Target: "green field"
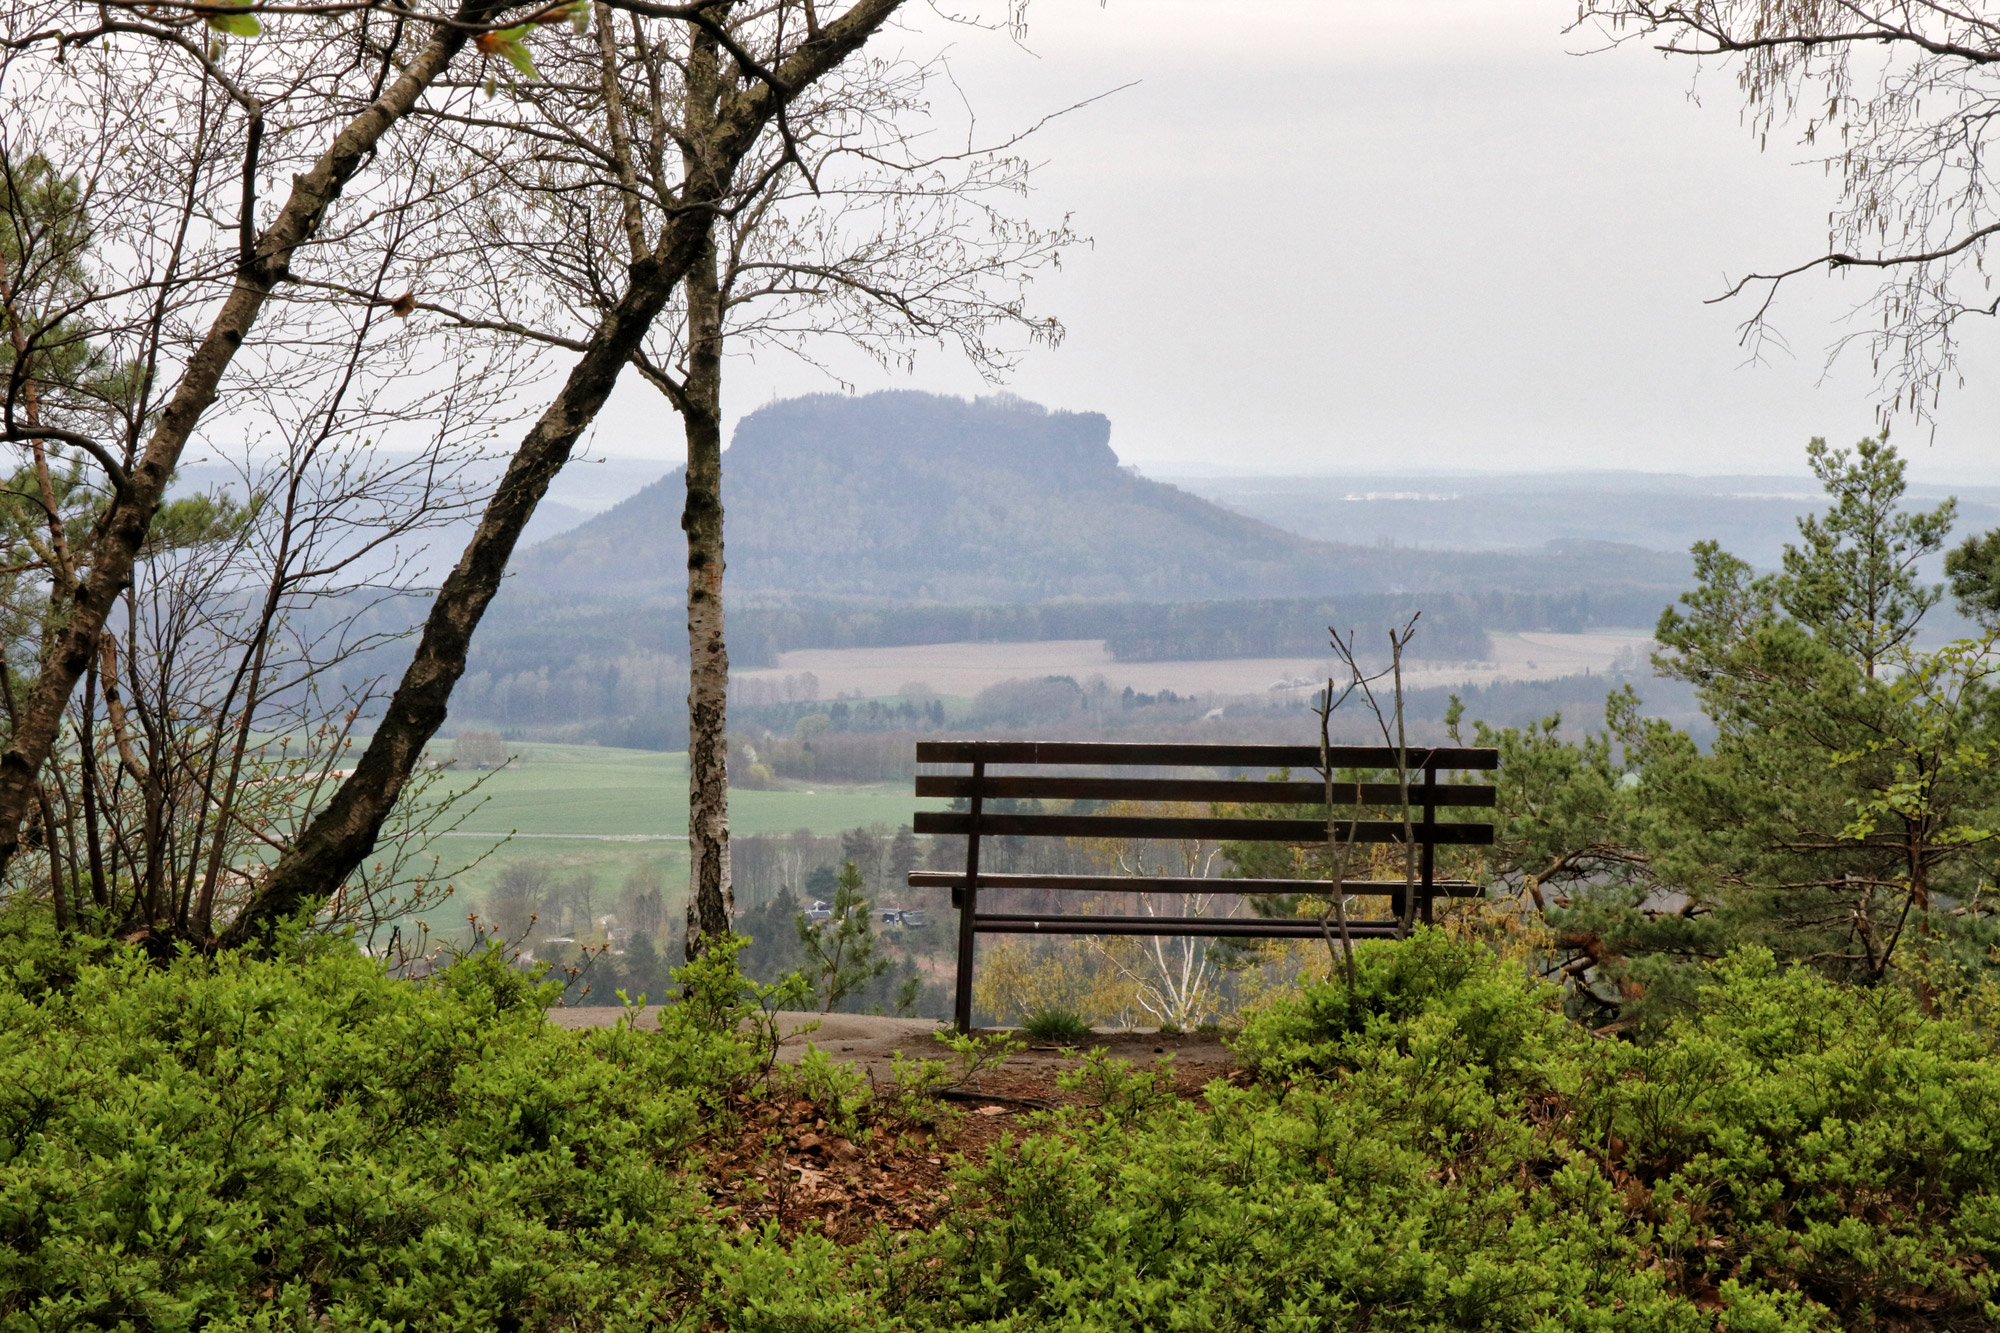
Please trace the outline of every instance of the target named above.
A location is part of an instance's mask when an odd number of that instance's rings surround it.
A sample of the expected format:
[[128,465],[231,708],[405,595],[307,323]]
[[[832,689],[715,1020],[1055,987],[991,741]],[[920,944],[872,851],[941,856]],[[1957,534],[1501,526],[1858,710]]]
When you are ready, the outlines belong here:
[[[519,763],[494,772],[444,774],[432,794],[468,793],[455,829],[429,845],[447,873],[475,858],[479,864],[450,877],[456,891],[448,909],[430,914],[433,929],[455,932],[508,865],[520,861],[538,861],[561,879],[585,876],[604,891],[616,890],[636,875],[654,872],[664,877],[671,900],[677,900],[686,883],[687,771],[685,754],[571,745],[509,743]],[[907,825],[915,809],[943,809],[943,800],[918,801],[904,784],[860,787],[819,786],[780,791],[735,790],[730,794],[732,834],[787,833],[802,829],[825,836],[862,825]]]
[[[470,798],[460,830],[497,835],[565,835],[594,838],[641,835],[680,837],[687,829],[687,771],[685,754],[593,747],[515,743],[508,750],[521,756],[518,765],[490,773],[449,774],[440,785],[446,790],[478,789]],[[821,786],[782,791],[737,790],[731,793],[731,828],[738,834],[791,832],[802,828],[824,835],[871,823],[905,824],[917,808],[942,808],[942,801],[918,801],[904,784],[861,787]]]

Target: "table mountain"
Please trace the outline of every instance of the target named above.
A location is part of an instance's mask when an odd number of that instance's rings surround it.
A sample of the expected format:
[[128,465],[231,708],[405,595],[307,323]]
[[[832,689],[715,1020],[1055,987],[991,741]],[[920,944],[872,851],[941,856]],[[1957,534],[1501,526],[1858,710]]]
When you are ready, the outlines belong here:
[[[743,418],[723,459],[728,577],[731,595],[754,600],[772,595],[963,603],[1089,598],[1153,601],[1280,597],[1350,591],[1534,589],[1615,583],[1679,586],[1686,559],[1605,544],[1505,554],[1347,546],[1300,537],[1121,467],[1109,444],[1110,422],[1101,413],[1053,411],[1008,395],[971,400],[905,390],[858,396],[816,395],[773,403]],[[581,594],[665,593],[684,584],[681,472],[676,470],[605,513],[519,554],[515,566],[521,591]]]

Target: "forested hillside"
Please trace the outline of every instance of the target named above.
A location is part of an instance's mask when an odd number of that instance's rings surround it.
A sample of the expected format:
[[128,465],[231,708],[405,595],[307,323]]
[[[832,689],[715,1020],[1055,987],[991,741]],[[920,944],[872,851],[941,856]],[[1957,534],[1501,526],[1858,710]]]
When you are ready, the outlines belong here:
[[[831,596],[942,602],[1038,601],[1067,598],[1160,601],[1308,596],[1339,592],[1546,591],[1589,585],[1676,589],[1686,582],[1686,558],[1605,543],[1583,543],[1505,554],[1406,550],[1308,540],[1121,468],[1110,444],[1111,423],[1101,414],[1052,411],[1014,398],[963,399],[913,392],[886,392],[857,397],[820,395],[774,403],[742,419],[724,464],[729,584],[734,597]],[[515,567],[520,592],[629,595],[677,590],[686,561],[679,523],[684,487],[677,470],[601,516],[519,554]],[[1523,533],[1521,547],[1540,547],[1534,533]]]

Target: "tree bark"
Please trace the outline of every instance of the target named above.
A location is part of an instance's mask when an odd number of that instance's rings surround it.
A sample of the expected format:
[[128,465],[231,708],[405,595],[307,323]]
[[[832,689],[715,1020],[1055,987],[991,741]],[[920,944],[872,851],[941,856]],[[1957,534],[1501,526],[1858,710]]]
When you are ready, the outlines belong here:
[[687,914],[686,954],[690,962],[701,954],[708,938],[729,933],[734,911],[729,858],[726,718],[728,671],[722,592],[724,565],[724,515],[721,497],[721,314],[713,236],[686,278],[690,353],[682,411],[687,450],[685,507],[682,522],[687,538],[687,617],[690,653],[689,714],[689,809],[690,895]]
[[764,80],[727,100],[704,143],[690,145],[690,157],[704,168],[683,187],[682,207],[656,241],[651,257],[631,265],[628,289],[603,317],[557,397],[520,444],[460,559],[438,593],[411,661],[353,772],[266,877],[257,894],[215,942],[223,948],[265,943],[283,923],[318,909],[372,853],[384,822],[445,715],[450,692],[464,671],[471,636],[498,589],[518,537],[577,439],[588,426],[674,288],[704,251],[717,209],[725,205],[736,167],[783,105],[863,45],[904,0],[858,0],[846,13],[801,45]]
[[[729,933],[733,911],[728,862],[726,705],[728,680],[721,594],[723,567],[723,515],[720,498],[722,303],[713,223],[685,280],[688,351],[687,370],[678,401],[687,451],[683,526],[687,542],[687,623],[690,649],[689,710],[689,806],[690,890],[687,906],[685,953],[690,962],[702,954],[709,939]],[[718,114],[723,93],[718,46],[712,35],[698,32],[690,43],[685,114],[691,146],[700,144]],[[696,150],[684,153],[684,170],[692,181],[707,168]]]
[[478,27],[505,7],[501,0],[463,0],[451,25],[445,25],[377,99],[344,126],[311,169],[296,176],[282,210],[257,241],[215,320],[189,361],[140,458],[115,490],[87,542],[86,574],[68,599],[67,617],[43,649],[40,673],[0,758],[0,870],[4,870],[20,846],[22,824],[37,808],[38,778],[56,740],[69,699],[96,652],[100,632],[116,600],[130,584],[135,561],[185,445],[217,393],[223,374],[249,335],[270,293],[287,277],[292,255],[314,236],[348,180],[469,40],[465,25]]

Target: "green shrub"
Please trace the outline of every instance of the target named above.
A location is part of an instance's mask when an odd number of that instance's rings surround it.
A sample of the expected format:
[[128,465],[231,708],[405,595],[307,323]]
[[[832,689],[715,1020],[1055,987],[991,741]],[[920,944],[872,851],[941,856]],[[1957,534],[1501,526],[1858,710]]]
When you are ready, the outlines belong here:
[[1688,1016],[1648,1047],[1594,1039],[1560,1018],[1561,992],[1437,931],[1420,931],[1406,944],[1364,947],[1354,993],[1338,981],[1274,1003],[1248,1022],[1238,1046],[1258,1079],[1248,1089],[1213,1083],[1200,1106],[1162,1095],[1161,1079],[1100,1056],[1069,1081],[1093,1106],[1059,1113],[1014,1152],[996,1152],[966,1174],[961,1215],[900,1277],[904,1310],[998,1327],[1726,1330],[1985,1329],[2000,1323],[1994,1279],[2000,1253],[2000,1072],[1971,1028],[1925,1016],[1899,993],[1845,989],[1752,952],[1730,958]]
[[[1735,955],[1652,1045],[1596,1040],[1561,1019],[1559,991],[1435,930],[1360,951],[1358,986],[1316,985],[1253,1016],[1238,1040],[1253,1079],[1178,1098],[1170,1062],[1141,1070],[1097,1050],[1063,1082],[1080,1100],[963,1169],[941,1226],[852,1243],[743,1225],[705,1190],[697,1140],[739,1113],[744,1096],[809,1097],[839,1123],[883,1115],[853,1072],[818,1059],[771,1078],[775,1028],[755,1018],[776,996],[743,982],[726,948],[678,974],[689,996],[664,1010],[662,1030],[565,1031],[544,1021],[553,990],[487,951],[420,983],[395,981],[344,944],[320,942],[283,959],[185,957],[163,966],[119,945],[66,946],[0,919],[0,1329],[718,1329],[743,1330],[1103,1329],[1648,1330],[1671,1333],[1977,1329],[2000,1325],[2000,1071],[1982,1034],[1891,991],[1846,989],[1753,952]],[[955,1061],[899,1061],[897,1104],[930,1102],[1006,1048],[959,1038]]]
[[1233,1044],[1242,1063],[1265,1081],[1275,1083],[1301,1077],[1326,1077],[1379,1059],[1383,1052],[1420,1048],[1439,1064],[1476,1068],[1497,1087],[1533,1078],[1556,1053],[1587,1040],[1563,1020],[1557,992],[1498,965],[1482,945],[1427,928],[1403,942],[1371,941],[1357,945],[1358,982],[1351,994],[1343,983],[1318,984],[1272,1003],[1252,1017]]
[[674,1007],[661,1036],[624,1029],[565,1033],[543,1019],[553,990],[484,951],[422,985],[388,979],[374,962],[336,942],[291,959],[185,958],[164,967],[115,946],[74,965],[58,989],[35,956],[14,960],[0,986],[0,1328],[334,1326],[469,1328],[644,1325],[694,1305],[724,1242],[703,1195],[674,1169],[731,1085],[754,1075],[763,1053],[734,1035],[736,983],[726,958],[685,974],[708,1003]]
[[1102,1109],[1063,1112],[1015,1153],[995,1153],[967,1178],[966,1213],[938,1243],[938,1264],[911,1285],[918,1298],[977,1320],[1101,1328],[1639,1329],[1696,1330],[1714,1323],[1646,1269],[1615,1189],[1584,1151],[1551,1139],[1526,1115],[1536,1062],[1589,1042],[1563,1025],[1554,992],[1497,969],[1480,949],[1425,931],[1407,945],[1364,951],[1361,987],[1351,1001],[1342,987],[1316,988],[1253,1019],[1240,1040],[1261,1076],[1250,1089],[1213,1083],[1199,1105],[1165,1095],[1164,1077],[1097,1055],[1070,1083]]
[[951,1123],[956,1118],[943,1103],[944,1093],[966,1086],[987,1070],[998,1068],[1021,1049],[1019,1040],[1004,1034],[986,1037],[940,1030],[935,1036],[938,1043],[951,1054],[951,1059],[910,1058],[901,1050],[892,1053],[891,1091],[895,1117],[912,1126],[928,1127]]
[[1046,1042],[1073,1042],[1090,1034],[1090,1025],[1078,1014],[1070,1010],[1041,1010],[1028,1018],[1023,1029],[1029,1038]]
[[1770,953],[1755,949],[1731,956],[1665,1041],[1646,1047],[1606,1045],[1578,1103],[1578,1135],[1603,1144],[1613,1170],[1630,1176],[1636,1211],[1655,1230],[1657,1258],[1694,1291],[1748,1284],[1801,1294],[1848,1328],[1935,1327],[1991,1328],[2000,1321],[2000,1074],[1984,1035],[1966,1023],[1929,1017],[1898,989],[1842,987],[1804,968],[1779,970]]

